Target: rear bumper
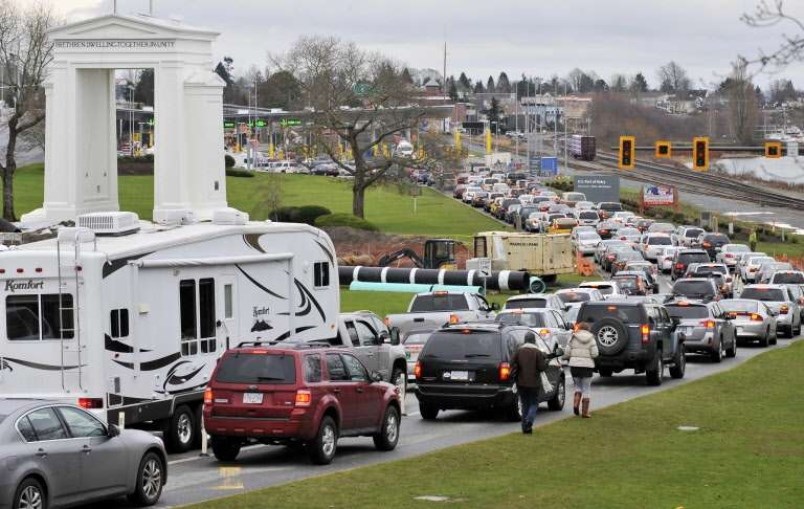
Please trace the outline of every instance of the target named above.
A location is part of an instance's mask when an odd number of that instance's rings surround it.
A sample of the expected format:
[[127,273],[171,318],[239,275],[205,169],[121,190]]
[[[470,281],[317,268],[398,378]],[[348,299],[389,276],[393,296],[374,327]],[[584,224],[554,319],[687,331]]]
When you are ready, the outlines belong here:
[[734,324],[736,328],[736,335],[738,339],[764,339],[766,336],[766,331],[764,323],[755,323],[747,324],[749,323],[742,324],[736,321]]
[[419,383],[415,391],[417,399],[421,402],[442,409],[473,409],[506,408],[514,404],[516,396],[513,391],[512,386],[490,385],[477,386],[467,385],[437,384],[428,383],[423,385]]
[[685,350],[688,352],[709,352],[714,350],[716,344],[714,339],[714,335],[711,331],[707,333],[694,335],[687,335],[684,342]]
[[232,437],[252,438],[260,440],[310,440],[315,437],[317,430],[313,422],[309,419],[271,419],[216,417],[210,417],[205,414],[204,421],[205,429],[209,435]]
[[625,351],[615,356],[606,356],[600,355],[595,360],[596,369],[610,369],[614,371],[621,371],[625,369],[630,369],[643,370],[653,358],[656,351],[655,346],[652,346],[646,350],[634,351]]

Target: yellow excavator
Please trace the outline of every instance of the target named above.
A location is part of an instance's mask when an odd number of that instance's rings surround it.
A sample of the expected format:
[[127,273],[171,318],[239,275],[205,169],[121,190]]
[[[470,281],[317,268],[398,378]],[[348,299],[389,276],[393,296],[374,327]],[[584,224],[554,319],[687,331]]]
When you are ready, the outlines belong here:
[[392,253],[384,255],[377,263],[377,267],[385,267],[403,258],[409,258],[417,268],[454,270],[458,268],[455,253],[457,241],[450,239],[429,239],[424,243],[423,257],[419,257],[415,251],[409,248],[404,248]]

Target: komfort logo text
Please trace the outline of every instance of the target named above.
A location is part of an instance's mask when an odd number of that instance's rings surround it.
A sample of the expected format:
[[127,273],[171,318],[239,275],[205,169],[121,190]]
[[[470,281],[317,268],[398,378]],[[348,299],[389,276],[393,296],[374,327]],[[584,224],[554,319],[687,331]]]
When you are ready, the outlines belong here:
[[10,280],[6,281],[5,290],[7,292],[14,292],[18,290],[42,290],[44,286],[44,281],[42,280],[37,281],[30,279],[25,281]]

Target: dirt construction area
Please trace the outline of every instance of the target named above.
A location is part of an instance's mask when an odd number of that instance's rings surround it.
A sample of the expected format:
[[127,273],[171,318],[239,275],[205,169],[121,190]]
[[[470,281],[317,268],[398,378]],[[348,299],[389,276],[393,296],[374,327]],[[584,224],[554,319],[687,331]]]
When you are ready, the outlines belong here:
[[[423,257],[424,244],[428,237],[415,236],[390,235],[377,232],[364,231],[346,227],[326,228],[335,246],[339,265],[350,266],[360,265],[369,266],[376,266],[377,261],[385,255],[407,248],[413,250],[419,257]],[[469,246],[458,244],[456,248],[456,255],[458,267],[463,268],[469,255]],[[391,267],[415,267],[414,263],[406,257],[391,263]]]

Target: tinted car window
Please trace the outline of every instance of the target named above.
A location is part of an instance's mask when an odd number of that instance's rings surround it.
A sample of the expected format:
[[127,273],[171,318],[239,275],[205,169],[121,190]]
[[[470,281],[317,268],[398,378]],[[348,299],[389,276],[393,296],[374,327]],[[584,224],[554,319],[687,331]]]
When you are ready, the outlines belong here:
[[704,306],[681,306],[669,305],[667,309],[671,317],[684,318],[706,318],[709,316],[708,309]]
[[368,376],[366,370],[357,358],[350,355],[344,355],[341,356],[348,371],[350,381],[368,381]]
[[73,438],[101,437],[106,435],[106,431],[104,427],[98,420],[84,412],[75,408],[67,407],[60,407],[59,410]]
[[557,294],[560,299],[565,303],[572,303],[583,302],[591,300],[591,296],[587,293],[577,292],[563,292]]
[[435,357],[445,359],[460,359],[485,358],[500,359],[502,354],[500,337],[499,333],[481,332],[471,332],[467,334],[460,332],[448,332],[434,333],[426,345],[423,353],[423,357]]
[[685,237],[689,238],[693,238],[698,237],[702,232],[703,234],[703,230],[699,229],[687,229],[684,234]]
[[237,354],[225,356],[222,360],[217,376],[218,382],[247,384],[262,383],[295,383],[296,378],[294,358],[288,355],[255,354],[247,353],[237,353]]
[[760,303],[756,302],[749,301],[733,301],[732,302],[726,301],[721,302],[721,306],[725,311],[730,312],[754,312],[759,310]]
[[421,333],[412,333],[407,336],[401,343],[408,345],[415,344],[425,344],[429,338],[432,332],[423,332]]
[[66,431],[52,408],[44,408],[30,412],[27,416],[39,441],[59,440],[68,438]]
[[773,277],[773,284],[804,284],[804,274],[800,273],[783,273],[779,274],[775,274]]
[[19,420],[17,424],[17,428],[23,437],[26,442],[33,442],[37,441],[37,437],[32,425],[30,421],[27,416]]
[[586,306],[579,314],[578,321],[582,321],[593,322],[601,320],[605,318],[616,318],[626,323],[632,324],[643,323],[643,312],[639,307],[633,306],[621,306],[610,305],[606,306]]
[[697,296],[712,295],[716,292],[711,283],[707,280],[699,280],[695,281],[681,281],[674,284],[672,293],[690,296]]
[[322,380],[321,360],[320,355],[316,354],[306,356],[304,365],[305,375],[305,381],[310,383],[319,382]]
[[672,245],[672,240],[668,237],[650,237],[648,240],[647,244],[650,245]]
[[535,308],[543,308],[547,307],[547,300],[543,298],[528,298],[526,299],[518,299],[509,301],[505,303],[505,309],[512,309]]
[[784,292],[780,289],[770,288],[745,288],[741,294],[741,298],[746,299],[752,299],[764,301],[784,301],[786,300]]
[[546,327],[543,314],[529,313],[499,313],[495,319],[496,322],[508,325],[520,325],[530,327]]
[[725,274],[728,272],[725,266],[706,266],[704,267],[697,267],[694,272],[698,275],[705,275],[714,273]]
[[332,381],[346,381],[351,380],[341,357],[339,354],[327,354],[326,358],[327,360],[327,366],[329,374],[329,379]]
[[728,243],[729,241],[728,237],[722,234],[714,234],[712,235],[705,235],[704,238],[705,241],[723,243]]
[[678,255],[678,262],[685,264],[696,263],[705,263],[709,262],[709,258],[708,254],[704,253],[682,253]]
[[436,295],[419,297],[415,299],[411,308],[410,312],[430,312],[449,311],[468,310],[468,305],[467,300],[463,294],[448,294],[444,295]]

